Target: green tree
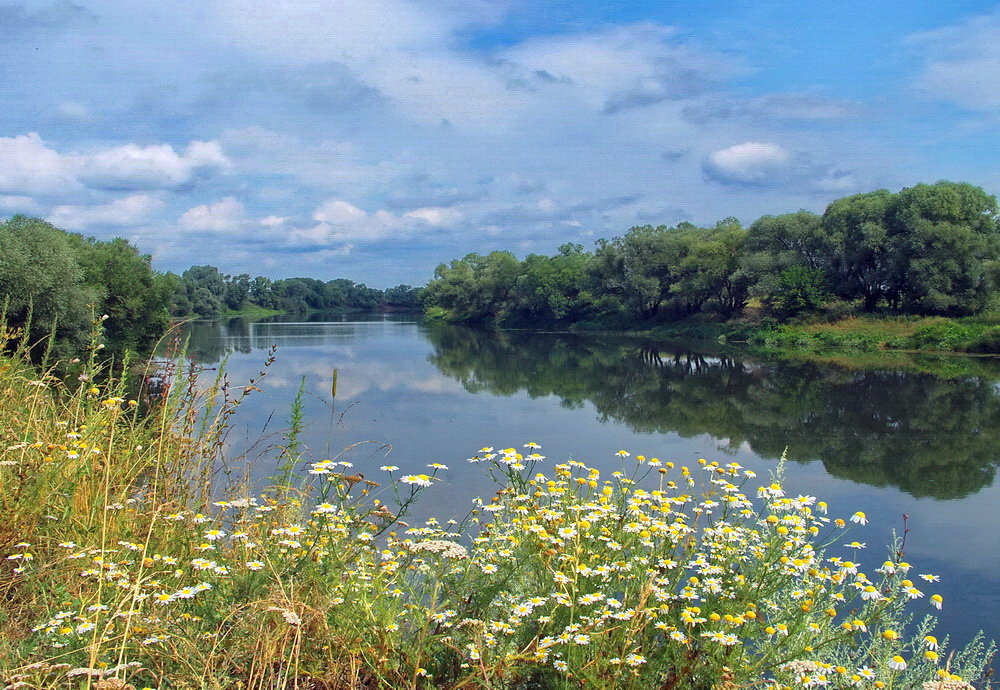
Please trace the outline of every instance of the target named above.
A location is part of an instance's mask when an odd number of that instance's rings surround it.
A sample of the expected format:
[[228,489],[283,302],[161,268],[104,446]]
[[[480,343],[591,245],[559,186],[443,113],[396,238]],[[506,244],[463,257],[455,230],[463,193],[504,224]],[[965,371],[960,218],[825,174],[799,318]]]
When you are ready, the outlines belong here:
[[182,275],[187,287],[188,298],[190,302],[192,312],[200,316],[211,316],[219,314],[223,308],[226,284],[224,276],[216,267],[208,265],[201,265],[188,268]]
[[189,297],[187,284],[180,275],[170,272],[157,275],[156,279],[159,284],[161,292],[167,296],[167,310],[170,315],[176,317],[188,316],[193,313],[192,305]]
[[106,342],[113,354],[120,355],[126,350],[144,351],[151,347],[164,331],[168,321],[167,306],[169,296],[162,282],[157,281],[151,265],[151,256],[142,254],[125,239],[117,238],[105,242],[76,235],[72,237],[75,244],[84,282],[95,296],[95,309],[109,317],[104,324]]
[[22,330],[22,336],[34,345],[53,333],[56,337],[60,355],[71,352],[84,344],[89,327],[90,305],[95,305],[98,295],[84,284],[84,272],[78,260],[77,249],[71,236],[40,219],[18,215],[0,224],[0,299],[5,307],[5,315],[8,325]]
[[249,274],[244,273],[231,276],[225,276],[225,288],[223,299],[226,308],[235,311],[242,309],[247,303],[250,293],[251,278]]
[[885,189],[838,199],[829,205],[822,218],[822,227],[831,244],[831,286],[835,293],[847,299],[861,299],[866,310],[873,311],[882,299],[887,298],[892,301],[897,298],[891,278],[891,262],[886,214],[893,196]]
[[681,260],[679,281],[672,287],[673,300],[683,300],[683,312],[688,313],[708,306],[726,316],[732,316],[742,312],[747,302],[751,279],[742,262],[747,233],[735,218],[726,218],[710,230],[690,230],[683,236],[687,246],[686,256]]
[[892,292],[902,309],[915,313],[968,314],[983,311],[996,287],[991,267],[1000,255],[1000,229],[997,200],[978,187],[962,183],[940,182],[934,185],[920,185],[905,189],[895,195],[887,210],[887,224],[890,239]]
[[656,316],[671,294],[674,285],[680,278],[682,261],[687,253],[688,247],[685,237],[688,227],[669,228],[665,226],[648,226],[632,227],[625,235],[609,241],[598,240],[592,271],[600,294],[604,296],[603,305],[617,306],[632,318],[650,319]]
[[527,322],[576,321],[587,318],[592,310],[593,299],[588,289],[589,268],[593,257],[578,244],[569,243],[559,246],[556,256],[529,255],[522,264],[514,289],[515,309],[519,318]]
[[426,286],[423,298],[426,306],[443,311],[451,319],[462,322],[485,323],[501,321],[511,312],[513,305],[511,299],[521,268],[520,262],[509,252],[495,251],[486,256],[473,253],[447,264],[440,264],[435,272],[435,279]]

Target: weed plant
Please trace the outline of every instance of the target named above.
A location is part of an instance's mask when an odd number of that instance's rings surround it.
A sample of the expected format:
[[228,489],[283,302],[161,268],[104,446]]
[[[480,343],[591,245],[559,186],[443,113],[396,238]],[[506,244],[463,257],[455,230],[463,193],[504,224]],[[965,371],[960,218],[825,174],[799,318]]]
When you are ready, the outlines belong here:
[[533,442],[520,449],[483,448],[468,459],[498,480],[494,497],[474,501],[465,521],[406,524],[406,511],[423,492],[436,492],[441,464],[419,469],[382,465],[383,481],[371,481],[340,459],[283,458],[293,470],[260,491],[227,482],[222,467],[228,418],[262,381],[260,376],[237,388],[219,374],[210,384],[178,358],[146,415],[124,395],[128,381],[103,377],[94,360],[69,384],[39,373],[16,354],[0,358],[0,483],[0,626],[0,675],[9,690],[20,688],[661,688],[891,688],[935,690],[983,687],[993,646],[978,638],[964,650],[950,650],[947,637],[934,638],[934,612],[944,604],[933,589],[936,578],[905,563],[898,544],[879,568],[864,573],[847,531],[864,529],[866,515],[836,510],[814,497],[789,494],[779,475],[762,482],[738,464],[699,461],[687,467],[620,451],[610,474],[576,461],[549,463]]

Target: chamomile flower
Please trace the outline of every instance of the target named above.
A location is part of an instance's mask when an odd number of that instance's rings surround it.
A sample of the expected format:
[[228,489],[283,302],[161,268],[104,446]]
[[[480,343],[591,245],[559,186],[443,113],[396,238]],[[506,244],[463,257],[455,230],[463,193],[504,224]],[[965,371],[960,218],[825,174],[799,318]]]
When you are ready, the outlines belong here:
[[417,475],[405,475],[400,479],[401,483],[427,487],[431,486],[432,478],[425,474],[421,474]]

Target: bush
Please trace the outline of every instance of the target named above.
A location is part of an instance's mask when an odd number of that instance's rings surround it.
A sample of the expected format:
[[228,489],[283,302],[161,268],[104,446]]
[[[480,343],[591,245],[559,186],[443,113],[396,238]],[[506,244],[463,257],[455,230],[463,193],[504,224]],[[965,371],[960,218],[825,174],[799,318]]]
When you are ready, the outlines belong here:
[[943,321],[922,326],[916,330],[909,340],[915,349],[950,351],[955,350],[961,350],[964,346],[972,341],[975,335],[975,329],[953,321]]
[[1000,354],[1000,326],[993,326],[983,331],[972,338],[970,342],[966,345],[965,350],[972,353],[995,354]]

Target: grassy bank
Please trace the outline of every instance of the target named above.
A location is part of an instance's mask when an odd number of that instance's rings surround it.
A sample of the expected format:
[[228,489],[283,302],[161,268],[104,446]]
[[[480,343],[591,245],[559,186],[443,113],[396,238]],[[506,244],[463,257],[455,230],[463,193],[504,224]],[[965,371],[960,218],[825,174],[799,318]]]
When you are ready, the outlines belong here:
[[[856,352],[901,351],[939,353],[1000,354],[1000,312],[992,311],[982,315],[962,318],[860,315],[831,319],[817,316],[784,322],[761,316],[759,311],[750,311],[736,319],[726,320],[704,315],[669,321],[592,320],[576,322],[479,324],[491,327],[539,329],[543,328],[580,332],[617,332],[643,334],[671,340],[741,344],[774,351],[795,352]],[[430,322],[448,322],[448,318],[439,310],[431,310],[424,316]]]
[[406,510],[423,495],[445,490],[437,476],[444,466],[355,468],[335,458],[302,458],[293,433],[284,442],[282,477],[261,488],[230,481],[224,454],[227,419],[266,383],[269,358],[258,377],[242,386],[174,371],[145,416],[123,394],[126,382],[105,380],[93,369],[67,384],[40,374],[15,356],[0,360],[0,433],[3,437],[0,504],[0,677],[12,688],[640,688],[689,689],[765,687],[973,688],[990,652],[980,642],[953,655],[942,634],[933,638],[933,612],[944,604],[932,585],[892,550],[882,567],[865,575],[853,561],[850,540],[863,540],[866,517],[853,506],[831,506],[738,466],[701,461],[685,466],[620,451],[615,472],[544,458],[534,443],[518,449],[480,449],[470,459],[498,480],[497,493],[486,501],[472,500],[465,521],[406,524]]
[[941,317],[874,317],[866,316],[852,317],[829,323],[786,324],[751,329],[748,334],[751,343],[767,348],[815,351],[830,350],[853,350],[857,351],[900,350],[935,352],[955,352],[985,354],[1000,354],[1000,315],[995,314],[953,319]]

